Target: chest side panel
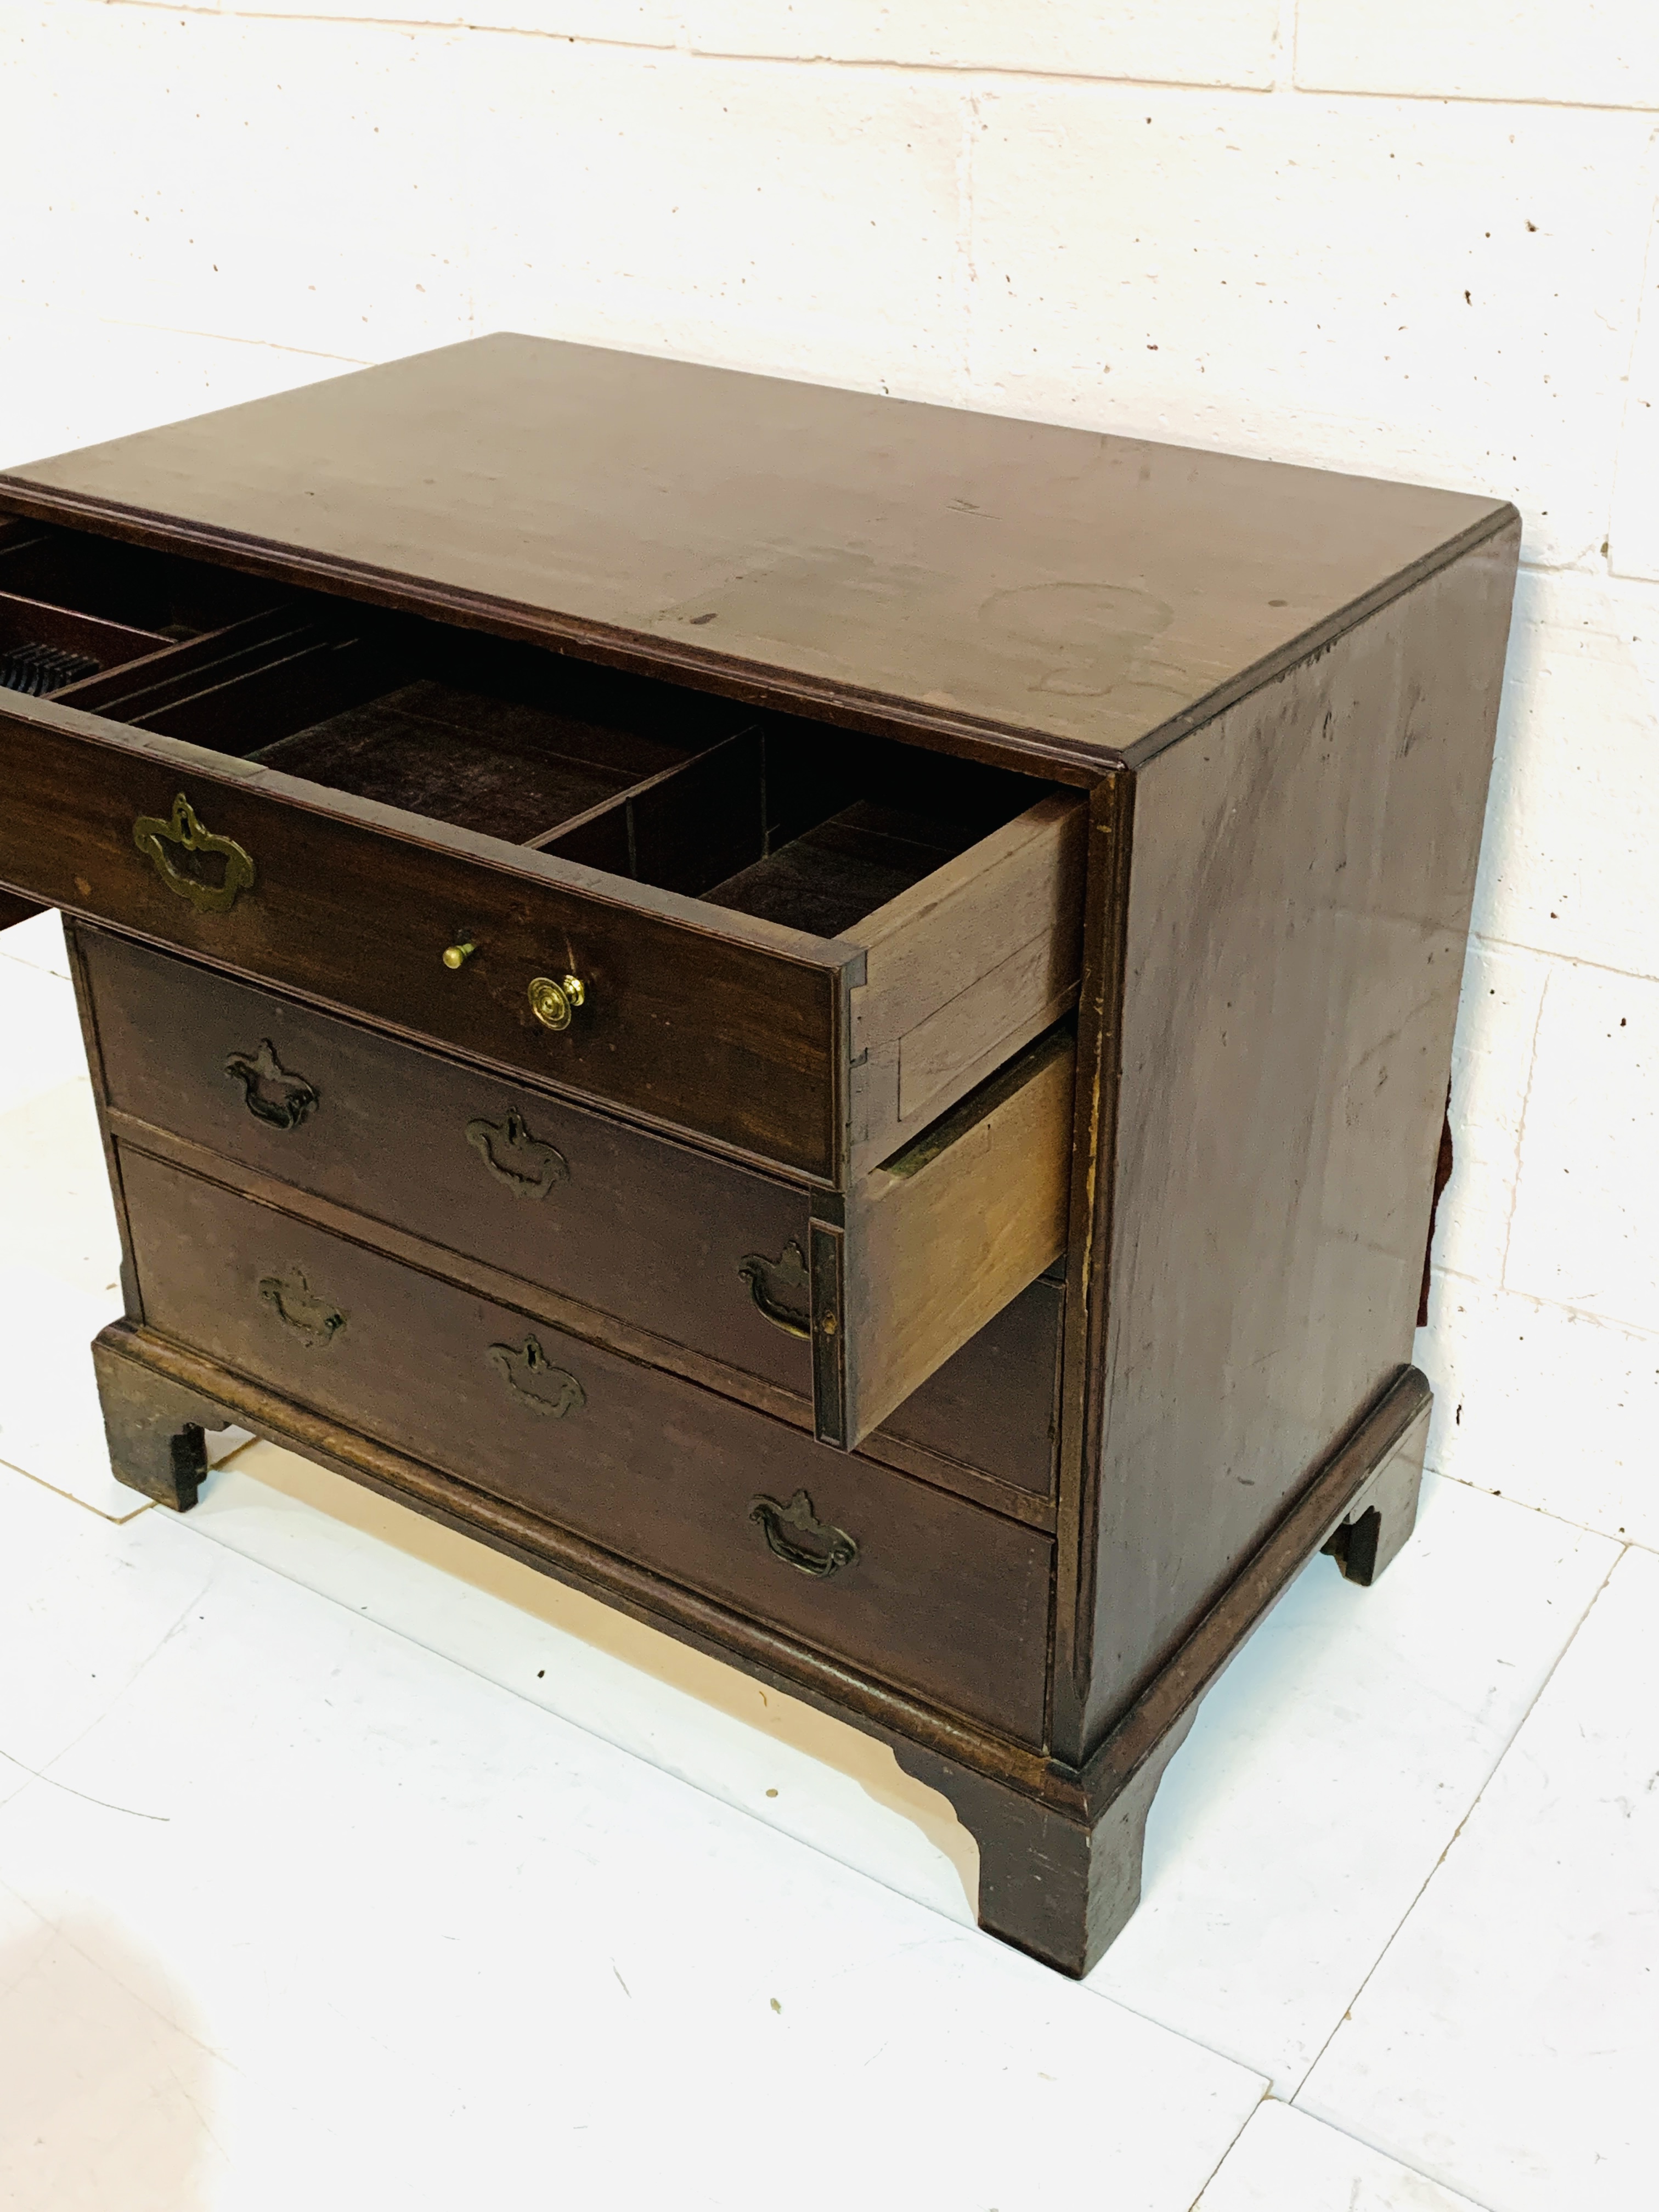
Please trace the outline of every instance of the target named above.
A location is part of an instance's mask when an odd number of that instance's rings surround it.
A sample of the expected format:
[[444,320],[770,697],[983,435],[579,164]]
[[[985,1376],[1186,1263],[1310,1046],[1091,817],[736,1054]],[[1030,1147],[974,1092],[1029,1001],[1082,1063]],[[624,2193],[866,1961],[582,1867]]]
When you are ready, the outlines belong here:
[[1376,1390],[1410,1354],[1494,735],[1518,542],[1511,529],[1410,591],[1328,649],[1151,761],[1137,778],[1122,1018],[1121,1069],[1098,1451],[1097,1586],[1080,1639],[1089,1680],[1086,1735],[1092,1741],[1203,1613]]

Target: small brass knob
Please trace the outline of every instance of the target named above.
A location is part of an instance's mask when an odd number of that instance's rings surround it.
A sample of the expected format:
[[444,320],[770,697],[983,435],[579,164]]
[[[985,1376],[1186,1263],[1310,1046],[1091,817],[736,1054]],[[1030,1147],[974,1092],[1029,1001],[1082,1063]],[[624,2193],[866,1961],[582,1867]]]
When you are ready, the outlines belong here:
[[465,941],[447,947],[441,956],[444,965],[452,971],[459,970],[475,951],[477,946],[471,941]]
[[557,982],[548,977],[533,978],[528,988],[529,1003],[536,1019],[550,1030],[560,1031],[570,1027],[574,1011],[585,1004],[586,988],[581,980],[568,973]]

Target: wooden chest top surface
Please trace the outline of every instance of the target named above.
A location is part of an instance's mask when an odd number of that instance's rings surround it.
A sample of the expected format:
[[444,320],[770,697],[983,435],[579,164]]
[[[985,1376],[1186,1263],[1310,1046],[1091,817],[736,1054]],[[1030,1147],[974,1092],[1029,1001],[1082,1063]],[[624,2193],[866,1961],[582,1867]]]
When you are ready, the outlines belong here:
[[156,543],[191,545],[234,564],[561,643],[732,693],[845,720],[865,711],[945,734],[998,732],[1055,763],[1105,765],[1298,653],[1361,603],[1512,517],[1494,501],[514,335],[498,334],[32,465],[0,478],[0,496],[13,508]]

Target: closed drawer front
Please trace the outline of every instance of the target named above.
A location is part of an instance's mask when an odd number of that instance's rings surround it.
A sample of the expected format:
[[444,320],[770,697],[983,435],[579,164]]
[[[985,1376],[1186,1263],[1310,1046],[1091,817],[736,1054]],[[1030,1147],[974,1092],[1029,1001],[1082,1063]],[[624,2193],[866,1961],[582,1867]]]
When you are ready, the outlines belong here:
[[877,1676],[1025,1741],[1042,1741],[1052,1546],[1035,1532],[854,1455],[830,1452],[769,1418],[577,1341],[285,1214],[124,1147],[120,1164],[137,1248],[143,1311],[149,1325],[265,1383],[652,1570]]
[[[816,1434],[844,1448],[859,1444],[939,1377],[939,1387],[896,1433],[1044,1494],[1031,1462],[1046,1448],[1054,1331],[1025,1307],[984,1344],[977,1340],[1058,1251],[1063,1238],[1071,1078],[1070,1043],[1055,1036],[1029,1048],[991,1087],[983,1113],[969,1099],[955,1110],[963,1128],[915,1168],[872,1170],[827,1226],[800,1188],[455,1063],[104,933],[79,931],[113,1108],[326,1199],[522,1278],[812,1401]],[[935,1433],[940,1425],[985,1443],[953,1445]],[[1005,1382],[1011,1360],[1022,1379],[1012,1394]]]
[[[77,931],[112,1108],[299,1188],[546,1288],[811,1401],[813,1380],[805,1288],[796,1264],[809,1245],[808,1201],[799,1188],[445,1060],[119,938]],[[1062,1288],[1045,1277],[1014,1299],[889,1416],[884,1432],[1044,1497],[1051,1493],[1052,1423]]]
[[810,1346],[757,1306],[756,1291],[784,1318],[805,1304],[789,1263],[808,1243],[808,1204],[802,1191],[549,1097],[492,1078],[116,938],[80,932],[111,1106],[299,1188],[520,1277],[811,1399]]

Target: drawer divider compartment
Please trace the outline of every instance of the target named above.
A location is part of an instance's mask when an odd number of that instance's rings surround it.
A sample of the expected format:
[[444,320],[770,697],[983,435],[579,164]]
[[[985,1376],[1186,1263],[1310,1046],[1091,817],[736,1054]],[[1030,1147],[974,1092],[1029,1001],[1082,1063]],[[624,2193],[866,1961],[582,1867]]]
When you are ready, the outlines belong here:
[[61,702],[91,713],[107,714],[131,721],[157,708],[191,695],[248,666],[261,665],[271,658],[274,641],[314,628],[313,617],[291,605],[268,610],[219,630],[182,642],[158,637],[143,657],[83,678],[58,695]]
[[[0,833],[0,888],[43,901],[726,1150],[853,1200],[863,1179],[1073,1006],[1079,973],[1086,800],[1034,773],[820,724],[526,645],[308,594],[255,613],[243,578],[221,577],[222,593],[68,548],[14,542],[0,562],[29,562],[100,606],[152,605],[174,641],[57,698],[0,703],[0,737],[15,803]],[[234,619],[206,638],[181,619],[210,604]],[[172,867],[152,849],[158,837],[187,858]]]
[[856,746],[852,762],[803,762],[796,757],[798,733],[760,723],[614,797],[537,841],[538,850],[823,939],[831,939],[977,840],[986,815],[1017,804],[1028,787],[1024,780],[951,763],[937,766],[936,781],[969,783],[974,811],[939,819],[915,807],[902,811],[880,804],[891,765],[875,744]]
[[162,636],[0,591],[0,689],[51,696],[111,665],[129,663],[156,651],[167,642]]

